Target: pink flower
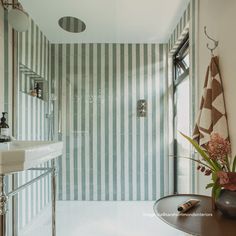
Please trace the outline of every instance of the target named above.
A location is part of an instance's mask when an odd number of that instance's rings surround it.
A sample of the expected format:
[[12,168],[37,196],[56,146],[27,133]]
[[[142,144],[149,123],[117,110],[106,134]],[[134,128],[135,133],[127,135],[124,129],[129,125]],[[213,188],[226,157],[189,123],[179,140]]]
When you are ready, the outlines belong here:
[[220,172],[217,172],[217,176],[219,179],[219,184],[222,185],[230,183],[229,182],[229,178],[226,172],[222,171],[218,171]]
[[217,171],[217,176],[219,180],[219,183],[221,187],[225,187],[223,188],[231,191],[236,191],[236,173],[234,172],[229,172],[219,171],[218,173]]
[[214,160],[222,162],[224,164],[226,163],[226,159],[229,153],[230,155],[231,151],[231,145],[229,141],[224,139],[218,133],[214,133],[211,135],[211,139],[209,142],[207,146],[207,150],[211,159]]

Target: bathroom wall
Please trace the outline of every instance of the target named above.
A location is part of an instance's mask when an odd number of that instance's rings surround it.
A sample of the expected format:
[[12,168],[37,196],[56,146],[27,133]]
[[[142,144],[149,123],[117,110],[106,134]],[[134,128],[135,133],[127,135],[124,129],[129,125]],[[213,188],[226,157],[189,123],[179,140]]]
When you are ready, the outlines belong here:
[[[13,122],[12,124],[13,104],[13,91],[12,68],[12,28],[8,24],[7,15],[0,4],[0,87],[0,112],[7,111],[8,113],[8,123],[12,132]],[[18,101],[18,116],[15,117],[18,123],[18,131],[14,134],[18,139],[27,140],[43,140],[47,138],[45,115],[47,110],[47,103],[23,93],[18,93],[16,101]],[[49,43],[32,20],[30,26],[30,30],[26,33],[20,34],[19,57],[19,61],[36,71],[40,75],[47,79],[49,68],[48,63]],[[40,212],[50,201],[50,193],[49,195],[50,182],[48,177],[35,184],[18,195],[17,202],[19,207],[17,213],[17,220],[15,223],[15,227],[21,229],[34,219]],[[15,181],[19,185],[32,178],[37,176],[40,172],[29,173],[24,171],[23,173],[15,176]],[[9,199],[8,226],[8,235],[12,235],[11,226],[11,221],[12,217],[11,212],[11,199]],[[11,188],[12,184],[12,179],[10,175],[6,181],[8,192]],[[15,90],[15,95],[17,94]]]
[[[16,93],[18,97],[17,102],[18,102],[17,106],[18,110],[17,112],[18,116],[16,130],[17,138],[23,140],[44,140],[48,139],[48,122],[46,118],[46,114],[48,113],[48,91],[43,91],[44,97],[43,99],[39,99],[35,97],[30,96],[30,86],[23,86],[23,84],[29,84],[30,79],[36,76],[41,78],[39,79],[44,79],[44,84],[49,83],[49,42],[43,34],[35,23],[31,19],[29,30],[23,33],[18,33],[18,64],[30,69],[36,74],[32,75],[28,75],[29,73],[24,73],[19,68],[18,75],[18,81],[17,79],[18,86],[17,93]],[[27,87],[26,91],[21,88],[23,87]]]
[[12,127],[12,111],[11,113],[12,105],[12,56],[11,58],[12,52],[12,29],[8,24],[7,19],[7,15],[4,11],[1,4],[0,5],[0,58],[0,116],[3,111],[10,113],[8,115],[8,122],[10,127]]
[[[48,112],[48,101],[36,98],[29,95],[29,91],[21,91],[19,84],[30,79],[30,77],[19,70],[17,84],[18,82],[17,103],[17,115],[16,136],[18,140],[48,140],[48,121],[45,116]],[[18,33],[18,64],[23,65],[30,69],[39,76],[48,81],[49,69],[49,42],[31,18],[29,30],[23,33]],[[28,224],[50,203],[50,175],[49,177],[44,178],[19,194],[18,203],[19,208],[18,215],[18,224],[19,229],[23,229]],[[27,171],[17,176],[17,181],[19,185],[37,176],[42,172],[39,171]],[[40,167],[49,167],[49,163],[44,164]]]
[[[234,156],[236,153],[236,125],[235,127],[236,113],[235,105],[236,95],[235,91],[236,89],[236,83],[235,76],[236,72],[235,68],[236,40],[235,18],[236,6],[236,1],[234,0],[220,1],[222,0],[200,0],[199,31],[199,96],[201,96],[202,92],[203,85],[205,77],[206,68],[210,61],[211,55],[209,51],[206,47],[207,42],[211,43],[206,38],[204,34],[204,26],[207,26],[207,30],[210,35],[215,39],[219,40],[219,45],[216,51],[215,50],[215,55],[219,55],[220,66],[223,82],[226,106],[228,117],[228,121],[229,125],[231,142],[232,146],[232,152]],[[210,192],[206,192],[205,187],[206,183],[210,181],[203,175],[199,174],[199,193],[206,193],[210,194]]]
[[191,8],[191,4],[189,3],[186,9],[178,22],[178,23],[172,33],[168,42],[168,48],[170,53],[175,53],[175,52],[178,48],[182,42],[182,41],[186,35],[189,31],[190,24],[190,20],[192,15]]
[[[63,140],[66,146],[64,155],[59,164],[60,168],[58,186],[60,200],[154,200],[169,193],[169,163],[167,149],[167,99],[166,95],[167,77],[167,45],[127,44],[68,44],[66,45],[51,45],[51,66],[52,92],[55,96],[55,132],[58,138]],[[147,99],[147,117],[139,118],[136,113],[136,104],[139,99]]]
[[[7,15],[4,11],[0,2],[0,114],[2,117],[2,112],[6,111],[7,113],[8,111],[7,121],[10,127],[10,130],[12,130],[12,74],[12,56],[11,58],[12,52],[12,33],[11,35],[12,30],[10,26],[8,25],[7,20]],[[10,222],[12,218],[11,205],[12,207],[12,199],[9,199],[9,205],[8,207],[9,211],[7,215],[7,221]],[[6,178],[6,187],[7,191],[10,191],[12,187],[12,180],[11,176],[10,176]],[[7,229],[7,233],[12,236],[12,231],[10,225],[11,224],[8,224]]]

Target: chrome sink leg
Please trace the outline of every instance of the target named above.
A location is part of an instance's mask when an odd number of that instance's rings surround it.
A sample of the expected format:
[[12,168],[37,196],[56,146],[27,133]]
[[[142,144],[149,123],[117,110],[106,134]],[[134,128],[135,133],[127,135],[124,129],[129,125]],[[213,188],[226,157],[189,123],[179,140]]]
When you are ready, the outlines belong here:
[[0,236],[6,236],[6,220],[7,206],[8,198],[5,192],[5,175],[0,175]]
[[52,236],[56,236],[56,179],[57,173],[55,164],[55,160],[52,160],[52,168],[51,181],[52,203]]

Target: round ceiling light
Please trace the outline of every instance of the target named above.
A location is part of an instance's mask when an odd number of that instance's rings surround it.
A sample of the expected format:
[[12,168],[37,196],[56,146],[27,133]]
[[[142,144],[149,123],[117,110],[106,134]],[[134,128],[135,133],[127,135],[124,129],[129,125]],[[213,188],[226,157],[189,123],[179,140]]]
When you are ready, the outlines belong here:
[[86,26],[84,22],[77,18],[69,16],[65,16],[67,17],[63,17],[59,19],[58,23],[60,27],[66,31],[73,33],[78,33],[83,32],[86,28]]
[[13,8],[9,11],[8,16],[8,18],[9,22],[14,29],[19,32],[24,32],[28,30],[29,26],[29,18],[27,14],[28,13],[26,13],[20,9],[14,8]]

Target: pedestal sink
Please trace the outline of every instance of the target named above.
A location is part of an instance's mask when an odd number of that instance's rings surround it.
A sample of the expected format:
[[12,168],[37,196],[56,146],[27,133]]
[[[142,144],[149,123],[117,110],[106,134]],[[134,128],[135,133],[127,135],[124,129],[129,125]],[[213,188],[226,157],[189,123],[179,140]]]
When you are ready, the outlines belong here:
[[[56,224],[55,220],[56,202],[56,171],[55,158],[61,155],[63,150],[63,142],[39,141],[13,141],[8,143],[0,143],[0,236],[6,236],[6,219],[8,199],[14,196],[22,190],[26,188],[30,185],[50,174],[51,175],[52,207],[52,236],[56,236]],[[39,176],[20,186],[10,192],[6,193],[5,188],[5,176],[17,172],[23,171],[25,170],[29,170],[31,171],[40,170],[45,172]],[[51,167],[46,167],[41,168],[37,167],[38,165],[51,160]]]
[[0,174],[4,174],[16,172],[23,171],[36,166],[42,163],[50,160],[61,155],[62,154],[63,144],[62,142],[40,141],[14,141],[7,143],[0,143]]

